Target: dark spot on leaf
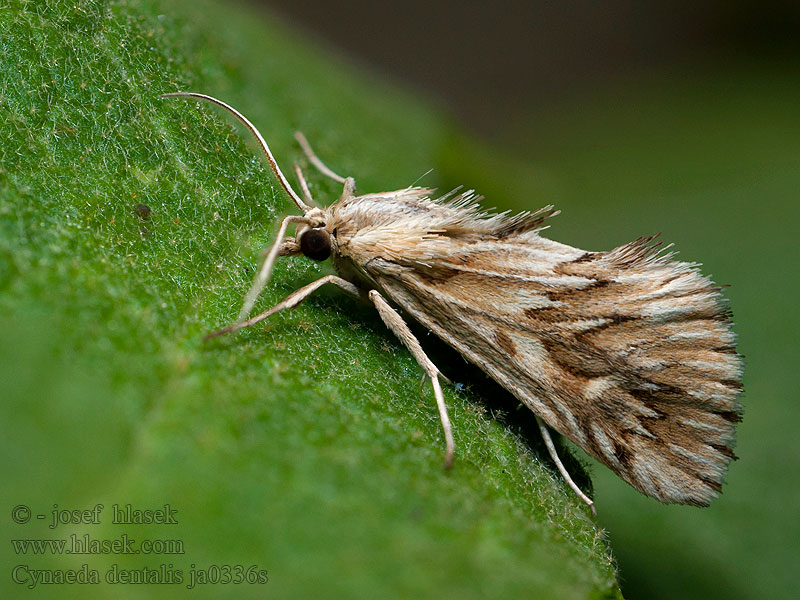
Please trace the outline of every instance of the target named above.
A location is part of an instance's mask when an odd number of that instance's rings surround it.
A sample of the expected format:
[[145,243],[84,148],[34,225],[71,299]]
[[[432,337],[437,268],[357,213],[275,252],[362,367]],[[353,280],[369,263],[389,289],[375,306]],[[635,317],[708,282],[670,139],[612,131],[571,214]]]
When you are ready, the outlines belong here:
[[151,218],[152,212],[151,208],[147,204],[135,204],[134,210],[135,214],[142,220],[148,220]]

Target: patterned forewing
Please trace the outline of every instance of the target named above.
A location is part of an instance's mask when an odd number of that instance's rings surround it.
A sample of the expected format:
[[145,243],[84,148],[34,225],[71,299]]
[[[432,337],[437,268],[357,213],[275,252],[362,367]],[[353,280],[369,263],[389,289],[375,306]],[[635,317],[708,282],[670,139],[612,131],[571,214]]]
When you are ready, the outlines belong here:
[[637,489],[662,501],[706,505],[720,492],[722,478],[733,456],[734,425],[740,418],[740,358],[736,353],[728,315],[718,289],[692,265],[656,255],[646,238],[608,252],[589,253],[529,233],[494,239],[459,239],[443,237],[431,242],[442,246],[427,255],[426,261],[372,259],[364,269],[394,302],[490,375],[554,428],[611,468]]

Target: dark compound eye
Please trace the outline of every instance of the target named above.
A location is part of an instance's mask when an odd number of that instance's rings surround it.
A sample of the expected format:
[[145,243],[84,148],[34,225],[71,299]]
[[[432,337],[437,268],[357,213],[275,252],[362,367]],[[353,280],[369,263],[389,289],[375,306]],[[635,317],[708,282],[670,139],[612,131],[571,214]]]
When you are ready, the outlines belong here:
[[332,250],[330,236],[324,229],[309,229],[300,236],[300,248],[303,254],[309,258],[318,261],[323,261],[330,257]]

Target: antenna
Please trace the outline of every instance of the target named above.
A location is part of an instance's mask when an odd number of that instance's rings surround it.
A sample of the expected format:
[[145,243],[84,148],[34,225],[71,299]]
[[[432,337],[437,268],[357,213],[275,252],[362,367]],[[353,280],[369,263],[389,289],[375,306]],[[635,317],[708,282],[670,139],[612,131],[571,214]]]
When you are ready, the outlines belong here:
[[162,98],[171,98],[178,97],[202,99],[222,107],[236,117],[240,122],[244,124],[257,139],[267,159],[272,170],[278,179],[283,188],[297,206],[306,214],[312,208],[306,204],[292,188],[280,169],[272,154],[266,141],[257,129],[245,116],[228,104],[211,96],[199,93],[189,92],[177,92],[175,93],[167,93],[160,96]]

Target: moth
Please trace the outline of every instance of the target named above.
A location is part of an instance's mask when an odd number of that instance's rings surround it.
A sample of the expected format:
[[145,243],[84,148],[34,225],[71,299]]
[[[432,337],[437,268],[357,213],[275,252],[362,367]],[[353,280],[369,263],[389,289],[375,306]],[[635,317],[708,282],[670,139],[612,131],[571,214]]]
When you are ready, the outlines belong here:
[[[235,323],[208,335],[207,339],[249,327],[285,309],[295,307],[321,286],[331,284],[372,303],[385,324],[412,353],[432,385],[446,443],[445,466],[452,466],[455,446],[437,367],[431,362],[396,307],[431,331],[480,368],[534,412],[549,454],[569,486],[594,511],[593,501],[576,486],[559,458],[548,429],[557,430],[638,490],[663,502],[707,506],[721,491],[723,477],[734,456],[735,424],[741,420],[741,357],[737,354],[730,313],[717,285],[700,273],[697,264],[677,261],[649,236],[605,252],[588,252],[542,237],[545,220],[558,213],[552,207],[516,214],[484,212],[473,192],[453,192],[437,199],[431,189],[413,186],[390,192],[356,195],[354,178],[337,175],[317,157],[302,134],[295,134],[310,163],[326,176],[344,185],[340,199],[322,209],[315,204],[299,165],[294,164],[303,197],[294,192],[257,128],[232,106],[205,94],[182,92],[161,96],[203,99],[228,110],[254,134],[281,186],[303,214],[284,217],[273,245],[267,250]],[[277,305],[254,317],[249,315],[278,258],[299,255],[318,261],[331,259],[338,275],[326,275],[294,292]]]

